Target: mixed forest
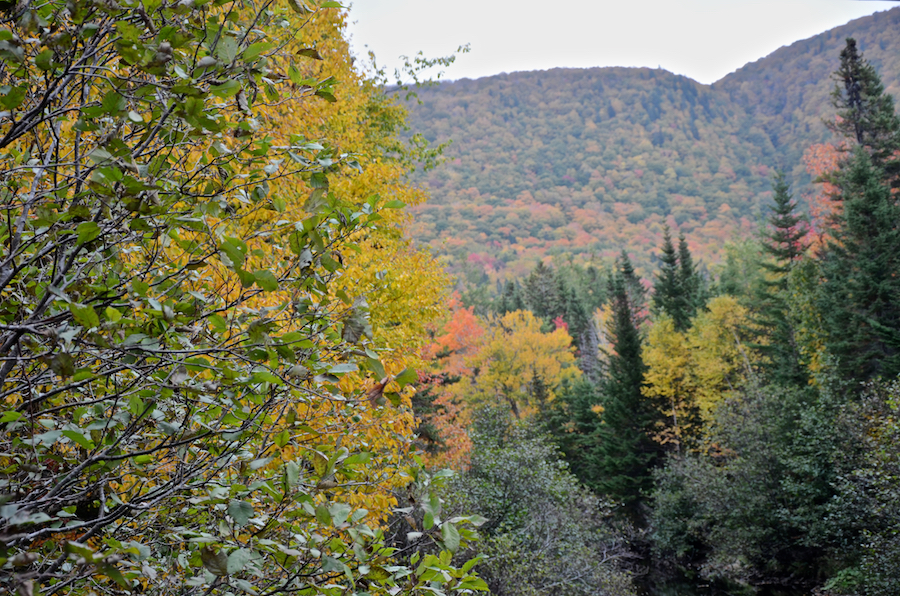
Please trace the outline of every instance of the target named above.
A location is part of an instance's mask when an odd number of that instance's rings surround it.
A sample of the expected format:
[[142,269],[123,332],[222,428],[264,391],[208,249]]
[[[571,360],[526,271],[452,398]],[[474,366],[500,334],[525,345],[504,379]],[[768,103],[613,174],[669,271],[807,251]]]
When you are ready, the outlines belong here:
[[900,98],[900,7],[858,20],[780,49],[708,86],[660,69],[632,68],[558,69],[446,82],[422,90],[409,104],[411,129],[435,144],[450,142],[445,150],[446,164],[429,172],[418,172],[414,178],[432,197],[417,208],[411,236],[431,249],[453,272],[466,272],[476,283],[522,277],[544,258],[573,259],[582,264],[610,262],[621,249],[627,249],[641,274],[649,276],[655,263],[652,248],[661,244],[665,224],[685,232],[692,250],[709,265],[720,261],[722,244],[736,236],[745,238],[762,223],[771,194],[771,173],[784,169],[805,212],[815,188],[811,183],[830,159],[819,145],[832,140],[826,120],[835,118],[828,100],[841,46],[851,36],[882,76],[888,93]]
[[[534,127],[543,126],[544,112],[517,111],[518,94],[493,99],[472,95],[462,113],[506,104],[505,127],[478,115],[484,141],[458,139],[447,148],[420,120],[438,96],[470,87],[490,97],[495,80],[399,90],[396,77],[351,54],[345,29],[348,9],[331,0],[98,0],[0,6],[0,588],[13,595],[624,596],[689,592],[673,585],[704,584],[708,594],[891,595],[900,592],[900,123],[886,71],[900,11],[849,24],[861,34],[826,33],[811,60],[806,45],[783,50],[710,88],[655,70],[507,75],[496,80],[541,82],[533,100],[571,114],[562,149]],[[817,104],[753,96],[772,75],[774,63],[807,68]],[[507,164],[484,159],[480,174],[456,169],[492,144],[528,142]],[[459,226],[453,251],[428,252],[428,225]],[[597,215],[596,227],[573,219],[581,232],[603,243],[584,250],[566,230],[575,207]],[[806,106],[809,122],[825,118],[823,133],[805,137],[783,129]],[[578,77],[590,122],[563,101],[569,77]],[[734,230],[744,235],[714,255],[711,247]],[[469,203],[454,193],[463,174]],[[443,127],[447,120],[428,116],[427,126]],[[449,64],[453,59],[421,60],[418,65]]]
[[[771,198],[762,205],[764,220],[753,236],[724,250],[718,274],[710,275],[691,251],[690,234],[663,225],[660,242],[653,248],[656,266],[642,279],[625,249],[605,268],[572,260],[538,264],[526,275],[501,283],[496,291],[470,291],[453,302],[453,315],[434,340],[432,367],[413,401],[419,422],[419,440],[430,461],[463,470],[445,499],[486,512],[480,574],[495,594],[618,594],[615,579],[583,572],[583,564],[598,570],[611,560],[635,581],[631,589],[658,594],[694,594],[682,581],[705,585],[703,594],[889,595],[899,593],[900,536],[897,416],[900,400],[900,117],[873,64],[865,59],[856,40],[848,37],[839,51],[830,100],[830,165],[814,181],[824,209],[814,227],[793,194],[789,173],[775,171],[770,178]],[[600,520],[584,520],[587,497]]]

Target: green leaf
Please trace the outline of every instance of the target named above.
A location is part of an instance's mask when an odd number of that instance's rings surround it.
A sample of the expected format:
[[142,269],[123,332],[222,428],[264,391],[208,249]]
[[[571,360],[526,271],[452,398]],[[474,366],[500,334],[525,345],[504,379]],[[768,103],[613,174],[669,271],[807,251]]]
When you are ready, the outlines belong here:
[[357,365],[353,363],[341,363],[333,366],[328,369],[331,374],[344,374],[357,371],[358,369]]
[[337,101],[336,97],[330,92],[323,89],[319,89],[314,92],[314,96],[315,95],[322,98],[331,103],[333,103]]
[[382,567],[377,565],[371,566],[369,572],[366,574],[366,578],[380,582],[387,580],[391,577],[390,573]]
[[21,419],[24,415],[20,412],[9,410],[0,415],[0,423],[5,423],[15,421]]
[[389,209],[401,209],[407,206],[406,203],[399,200],[391,200],[384,205],[384,208]]
[[273,44],[265,42],[258,42],[251,45],[243,52],[242,56],[245,61],[249,61],[254,59],[260,55],[263,52],[271,48]]
[[75,365],[73,357],[67,353],[61,352],[54,355],[50,360],[49,364],[52,371],[63,378],[67,378],[73,376],[75,372]]
[[328,509],[331,516],[333,525],[338,526],[344,523],[349,517],[352,511],[351,507],[344,503],[333,503]]
[[81,222],[76,229],[77,241],[80,244],[84,244],[93,240],[99,236],[101,232],[101,229],[97,223],[93,221]]
[[332,521],[331,515],[328,509],[324,505],[320,505],[315,509],[316,517],[317,521],[324,526],[330,526]]
[[366,359],[366,368],[371,371],[377,376],[378,380],[382,379],[386,377],[386,373],[382,363],[377,359],[371,358]]
[[227,510],[228,513],[239,527],[245,526],[254,515],[254,508],[250,503],[240,500],[230,500]]
[[324,456],[319,453],[315,453],[313,457],[313,464],[314,470],[317,476],[321,478],[325,475],[328,469],[328,460]]
[[299,56],[309,57],[318,60],[323,60],[322,56],[319,53],[315,48],[302,48],[296,52]]
[[354,307],[344,322],[342,334],[342,339],[349,343],[358,343],[363,336],[372,338],[372,328],[368,316],[368,308],[361,302]]
[[460,544],[460,536],[458,531],[454,525],[448,522],[442,524],[441,531],[442,538],[445,548],[452,553],[456,553]]
[[26,96],[26,89],[23,87],[11,87],[4,93],[0,92],[0,105],[10,110],[12,110],[20,106],[23,102]]
[[122,316],[121,312],[115,308],[110,306],[105,309],[105,314],[108,321],[115,322],[121,320]]
[[247,288],[251,287],[256,281],[256,279],[252,273],[244,271],[242,268],[237,267],[233,269],[238,276],[241,282],[242,287]]
[[88,329],[98,327],[100,323],[99,317],[92,307],[74,303],[70,303],[69,308],[76,322]]
[[226,569],[228,574],[234,574],[243,570],[244,570],[247,564],[252,558],[252,553],[250,550],[242,548],[234,551],[229,554],[227,560]]
[[278,376],[272,373],[265,371],[257,371],[253,373],[251,378],[251,382],[257,383],[266,382],[275,384],[279,385],[283,384],[283,380]]
[[372,453],[368,452],[361,452],[352,455],[342,462],[342,466],[347,466],[368,463],[372,458]]
[[266,292],[278,290],[279,285],[277,279],[271,271],[265,270],[258,270],[253,273],[256,285]]
[[285,472],[287,480],[289,486],[295,486],[299,483],[300,469],[299,465],[293,461],[289,461],[285,466]]
[[62,430],[62,435],[68,438],[83,448],[89,451],[93,451],[96,447],[94,443],[82,434],[72,430]]
[[304,79],[300,72],[292,65],[290,65],[288,70],[288,74],[289,78],[293,84],[298,85],[304,84]]
[[394,380],[401,386],[399,387],[404,387],[418,380],[418,374],[414,369],[406,368],[396,376]]
[[127,105],[127,101],[125,97],[121,95],[118,91],[112,90],[104,96],[101,104],[105,112],[112,115],[115,115],[124,110]]
[[52,60],[54,53],[51,49],[45,49],[37,55],[34,59],[34,63],[39,69],[43,71],[49,71],[52,67]]
[[237,80],[231,79],[220,85],[214,85],[210,87],[210,93],[218,97],[225,98],[231,97],[237,94],[241,87],[240,83]]
[[228,259],[235,268],[239,267],[242,265],[248,251],[247,243],[235,238],[228,238],[220,244],[220,250]]
[[131,583],[124,577],[120,570],[113,565],[108,564],[104,564],[99,566],[103,573],[112,579],[122,588],[130,591],[132,587]]

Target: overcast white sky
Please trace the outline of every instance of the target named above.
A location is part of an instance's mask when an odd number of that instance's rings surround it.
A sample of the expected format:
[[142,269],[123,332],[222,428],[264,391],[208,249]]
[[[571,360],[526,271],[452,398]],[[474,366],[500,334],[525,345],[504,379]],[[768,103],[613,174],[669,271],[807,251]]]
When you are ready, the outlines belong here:
[[357,55],[364,55],[367,48],[374,51],[380,64],[393,68],[401,55],[411,56],[420,50],[430,57],[445,56],[467,42],[472,49],[446,71],[446,79],[474,78],[506,72],[564,67],[631,66],[660,67],[709,84],[749,62],[760,58],[781,47],[860,17],[900,5],[896,2],[853,0],[566,0],[354,0],[350,12],[352,43]]

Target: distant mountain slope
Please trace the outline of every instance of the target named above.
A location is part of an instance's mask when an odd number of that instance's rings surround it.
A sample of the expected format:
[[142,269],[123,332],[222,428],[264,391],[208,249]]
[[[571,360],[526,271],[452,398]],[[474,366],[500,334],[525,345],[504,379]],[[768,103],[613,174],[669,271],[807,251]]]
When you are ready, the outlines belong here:
[[516,73],[446,83],[420,91],[421,104],[411,104],[411,128],[433,142],[453,141],[446,153],[447,162],[416,180],[430,190],[432,201],[418,209],[411,234],[417,241],[431,245],[454,270],[467,263],[492,275],[520,275],[547,255],[565,255],[580,260],[609,257],[626,247],[640,263],[649,264],[666,220],[688,234],[694,250],[709,259],[732,234],[749,234],[761,217],[761,207],[770,195],[770,173],[776,165],[793,172],[799,188],[808,181],[799,160],[804,148],[828,135],[821,120],[832,112],[827,97],[834,84],[829,78],[844,38],[852,33],[895,92],[900,78],[900,11],[899,7],[781,49],[710,86],[662,70],[619,68],[571,69]]
[[865,56],[880,72],[887,91],[900,99],[900,7],[856,20],[813,37],[779,49],[761,60],[748,64],[712,85],[713,91],[724,91],[765,129],[777,151],[787,164],[796,165],[808,145],[829,139],[831,135],[821,121],[832,116],[830,94],[835,84],[831,76],[839,64],[839,54],[849,36],[855,38]]

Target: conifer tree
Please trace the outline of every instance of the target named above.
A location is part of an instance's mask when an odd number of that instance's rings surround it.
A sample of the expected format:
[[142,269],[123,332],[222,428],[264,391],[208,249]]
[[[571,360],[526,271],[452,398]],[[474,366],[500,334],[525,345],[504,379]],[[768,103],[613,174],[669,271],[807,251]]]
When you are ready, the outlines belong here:
[[876,69],[866,61],[859,50],[855,39],[849,37],[840,55],[840,66],[833,76],[836,82],[832,95],[832,104],[837,110],[837,118],[829,127],[867,150],[876,165],[887,166],[890,174],[897,174],[898,159],[894,154],[900,147],[900,120],[895,113],[893,97],[886,93]]
[[601,397],[598,385],[583,377],[572,381],[563,383],[558,396],[540,411],[541,422],[563,454],[571,471],[584,485],[593,490],[599,490],[600,474],[600,454],[599,429],[601,425],[601,416],[598,410],[601,403]]
[[635,327],[639,329],[646,319],[647,303],[647,291],[641,280],[637,275],[627,253],[623,250],[617,259],[615,268],[610,274],[607,293],[610,301],[615,301],[613,290],[618,282],[616,278],[620,276],[625,291],[627,295],[634,319]]
[[769,358],[763,366],[770,380],[780,384],[806,386],[809,376],[800,361],[800,356],[789,315],[788,275],[793,267],[802,257],[806,249],[803,240],[807,233],[802,217],[797,214],[788,183],[783,172],[776,172],[773,184],[773,203],[770,207],[772,213],[768,219],[768,229],[763,233],[762,249],[769,259],[760,264],[769,274],[757,288],[755,323],[766,333],[768,340],[767,344],[755,346],[757,350]]
[[503,288],[502,292],[498,299],[494,310],[501,316],[513,311],[522,310],[526,307],[522,295],[522,290],[518,283],[508,279]]
[[836,77],[843,86],[835,89],[833,101],[842,120],[834,126],[856,144],[850,156],[831,178],[838,189],[833,199],[840,201],[842,207],[836,214],[836,230],[819,257],[821,277],[817,300],[827,336],[826,342],[829,352],[838,359],[839,375],[849,379],[868,379],[876,376],[893,377],[900,373],[900,230],[900,208],[891,188],[897,179],[898,160],[895,156],[900,146],[900,120],[894,110],[893,99],[886,93],[874,68],[861,57],[853,39],[848,39]]
[[558,314],[560,302],[559,290],[556,277],[553,270],[542,262],[540,262],[524,282],[523,295],[526,308],[546,323],[550,323]]
[[665,226],[664,231],[663,244],[660,257],[661,264],[654,283],[653,292],[653,305],[655,313],[663,313],[668,315],[672,318],[677,332],[684,332],[690,325],[690,318],[688,310],[688,302],[679,265],[679,259],[672,241],[669,227]]
[[607,288],[606,279],[602,272],[592,265],[589,265],[585,272],[583,287],[583,301],[588,313],[592,313],[599,308],[605,303],[607,298],[606,293]]
[[603,386],[602,423],[598,429],[597,487],[602,492],[622,501],[631,509],[652,486],[651,470],[659,457],[659,447],[650,437],[659,420],[659,411],[642,392],[646,367],[641,356],[642,351],[638,317],[632,297],[635,275],[624,252],[611,279],[609,292],[612,306],[612,318],[607,332],[613,351],[610,355],[608,376]]
[[687,320],[692,319],[698,311],[703,309],[707,301],[706,290],[704,280],[693,261],[685,236],[682,232],[679,236],[678,254],[679,270],[679,276],[683,291]]
[[839,174],[841,199],[843,207],[834,236],[820,256],[821,282],[817,298],[827,335],[827,346],[830,353],[838,358],[838,370],[843,378],[863,380],[878,376],[892,378],[900,374],[900,207],[892,194],[883,168],[878,167],[863,148],[858,148]]

